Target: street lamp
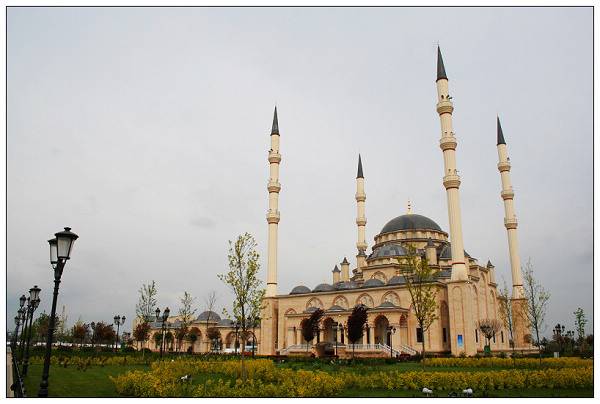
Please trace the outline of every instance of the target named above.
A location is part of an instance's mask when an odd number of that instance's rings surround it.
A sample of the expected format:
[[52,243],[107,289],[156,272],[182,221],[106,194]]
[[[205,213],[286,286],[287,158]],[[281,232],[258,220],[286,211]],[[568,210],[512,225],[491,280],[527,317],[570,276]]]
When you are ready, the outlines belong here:
[[21,334],[21,337],[19,353],[19,362],[22,366],[23,358],[24,360],[25,345],[28,328],[28,315],[29,311],[30,303],[29,297],[27,297],[25,306],[21,308],[21,311],[23,327]]
[[18,339],[19,327],[21,323],[21,319],[24,310],[23,307],[25,303],[26,299],[25,295],[22,295],[19,300],[19,308],[17,312],[17,316],[15,318],[15,326],[16,324],[15,333],[13,337],[12,352],[13,357],[16,353],[17,343]]
[[118,345],[119,339],[119,331],[120,325],[123,325],[125,321],[125,316],[124,316],[117,315],[113,317],[114,323],[117,326],[117,330],[115,344],[115,352],[117,352]]
[[396,330],[396,328],[390,325],[388,325],[387,328],[387,332],[389,333],[390,351],[390,358],[393,358],[392,339],[392,335],[395,334]]
[[50,248],[50,261],[51,265],[54,270],[54,287],[52,305],[47,334],[46,349],[43,368],[42,379],[38,393],[38,397],[48,397],[49,373],[51,352],[55,322],[57,298],[63,270],[67,261],[70,257],[74,242],[78,239],[78,235],[72,232],[70,227],[65,227],[63,231],[55,233],[55,238],[48,240]]
[[26,321],[29,320],[29,329],[27,334],[24,359],[22,372],[22,376],[25,377],[28,371],[29,357],[29,352],[32,334],[32,330],[33,314],[39,305],[40,301],[39,297],[40,289],[36,285],[28,291],[30,292],[29,301],[30,303],[28,307]]
[[156,320],[157,322],[161,321],[162,322],[161,327],[161,331],[162,335],[160,349],[160,357],[162,360],[163,352],[163,348],[165,337],[165,322],[166,322],[168,318],[170,313],[170,310],[167,306],[164,311],[162,317],[160,314],[160,309],[156,307]]
[[564,333],[565,327],[565,326],[558,323],[557,323],[553,330],[553,335],[554,333],[555,338],[559,345],[559,352],[563,353],[562,352],[562,334]]

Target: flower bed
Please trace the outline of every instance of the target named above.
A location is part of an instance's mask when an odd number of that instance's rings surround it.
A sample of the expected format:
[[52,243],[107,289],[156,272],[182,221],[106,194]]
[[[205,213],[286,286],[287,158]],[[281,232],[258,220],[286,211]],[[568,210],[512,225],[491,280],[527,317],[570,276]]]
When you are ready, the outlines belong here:
[[[514,359],[507,358],[489,357],[487,358],[432,358],[426,360],[427,366],[438,367],[500,367],[513,368],[511,367],[530,369],[540,369],[539,358],[520,358]],[[548,358],[542,359],[542,368],[578,368],[593,367],[593,360],[568,357],[570,358]]]

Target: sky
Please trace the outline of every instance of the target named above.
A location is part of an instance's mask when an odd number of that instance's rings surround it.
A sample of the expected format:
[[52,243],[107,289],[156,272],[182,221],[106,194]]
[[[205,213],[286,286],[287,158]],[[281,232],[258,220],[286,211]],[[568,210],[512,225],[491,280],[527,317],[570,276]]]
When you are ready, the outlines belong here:
[[117,314],[128,317],[124,330],[130,330],[141,285],[156,280],[159,306],[177,313],[184,290],[196,297],[197,314],[204,310],[204,297],[216,290],[218,311],[231,305],[232,295],[216,275],[227,271],[228,241],[247,231],[255,236],[261,258],[261,279],[266,280],[268,150],[273,109],[277,104],[281,139],[278,293],[288,293],[295,286],[331,282],[331,269],[346,257],[356,266],[355,182],[358,153],[362,155],[366,191],[367,241],[372,247],[374,237],[389,220],[405,213],[409,198],[415,213],[425,215],[449,231],[435,86],[437,43],[441,46],[453,101],[464,243],[466,251],[484,266],[489,258],[496,267],[498,283],[512,284],[496,147],[496,114],[500,116],[511,162],[521,261],[531,260],[535,275],[550,294],[545,336],[557,322],[574,329],[574,311],[582,306],[589,320],[587,331],[592,333],[593,297],[593,109],[592,8],[10,8],[7,12],[7,319],[17,312],[18,297],[35,284],[42,288],[40,311],[50,311],[53,282],[47,240],[67,225],[79,236],[63,275],[58,300],[59,313],[64,305],[69,321],[110,321]]

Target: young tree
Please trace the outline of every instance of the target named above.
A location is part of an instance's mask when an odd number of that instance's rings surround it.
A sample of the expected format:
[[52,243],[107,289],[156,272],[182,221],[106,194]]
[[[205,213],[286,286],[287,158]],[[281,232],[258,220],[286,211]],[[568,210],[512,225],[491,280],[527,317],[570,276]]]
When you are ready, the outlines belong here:
[[319,325],[324,313],[323,309],[318,308],[307,318],[302,320],[301,325],[300,323],[302,335],[307,343],[307,352],[308,348],[309,342],[311,342],[319,331]]
[[207,329],[207,337],[211,343],[212,345],[212,349],[214,350],[218,349],[219,345],[219,341],[221,340],[221,334],[219,330],[215,327],[211,327]]
[[410,294],[412,307],[418,324],[421,330],[422,338],[422,352],[423,370],[425,367],[425,340],[427,331],[434,321],[438,319],[438,306],[436,298],[438,288],[435,281],[438,271],[430,267],[425,257],[417,256],[415,248],[411,245],[406,245],[407,256],[404,262],[398,260],[402,267],[401,272],[405,280],[407,288]]
[[172,332],[171,331],[167,331],[165,335],[165,345],[164,349],[167,350],[167,347],[171,346],[169,350],[172,350],[172,345],[174,340],[174,336]]
[[363,337],[364,327],[367,321],[367,307],[361,304],[354,307],[347,321],[347,334],[349,342],[352,344],[352,356],[354,359],[354,345]]
[[512,356],[513,358],[513,366],[516,364],[515,359],[515,351],[514,334],[513,336],[514,328],[514,314],[511,299],[507,285],[505,280],[503,278],[503,287],[499,291],[499,311],[500,317],[504,326],[507,330],[509,334],[509,344],[513,352]]
[[155,344],[156,349],[157,349],[161,346],[163,339],[163,335],[161,330],[160,332],[158,332],[154,333],[153,337]]
[[133,331],[133,336],[136,341],[141,342],[142,350],[142,358],[144,355],[145,341],[149,340],[150,327],[151,329],[149,322],[140,321],[135,327]]
[[190,343],[189,351],[192,353],[194,352],[194,346],[199,337],[200,333],[200,330],[196,327],[192,327],[189,331],[186,336],[186,338]]
[[82,343],[83,345],[84,340],[88,334],[89,330],[89,324],[84,324],[80,317],[72,328],[72,334],[74,341],[80,340],[80,347]]
[[545,328],[544,322],[550,295],[535,278],[533,272],[533,267],[530,260],[526,264],[524,271],[524,292],[527,303],[524,314],[526,320],[535,333],[535,339],[534,343],[538,348],[540,366],[542,361],[541,334]]
[[136,305],[136,316],[140,319],[145,322],[151,322],[154,318],[154,314],[157,302],[156,298],[157,294],[157,290],[154,279],[150,284],[143,284],[139,291],[139,299]]
[[193,319],[194,314],[196,313],[197,309],[193,307],[194,303],[196,299],[191,296],[187,291],[184,291],[184,295],[180,298],[181,306],[179,309],[179,315],[184,326],[186,327],[190,324]]
[[175,331],[175,338],[177,342],[177,346],[175,350],[180,351],[184,340],[188,332],[188,327],[184,325],[183,321]]
[[[212,313],[214,313],[217,297],[215,290],[211,290],[208,295],[204,298],[204,304],[205,310],[208,314],[206,318],[206,323],[207,331],[209,327],[209,323],[216,320],[216,318],[213,318]],[[208,345],[207,346],[207,350],[210,350],[209,349]],[[206,343],[210,344],[210,341]]]
[[104,344],[108,343],[113,344],[116,337],[116,333],[114,329],[112,324],[110,325],[103,322],[96,322],[95,329],[95,338],[100,344]]
[[495,319],[485,319],[477,321],[477,325],[479,329],[486,338],[486,345],[489,346],[490,344],[490,340],[500,331],[502,327],[502,323]]
[[[235,242],[229,241],[229,250],[228,257],[229,269],[227,273],[218,275],[218,278],[227,285],[234,295],[233,308],[231,316],[225,308],[223,313],[230,318],[234,318],[242,332],[242,335],[246,335],[249,327],[249,319],[258,317],[258,313],[262,310],[262,302],[265,292],[257,275],[260,268],[259,255],[256,249],[257,245],[253,237],[246,232],[244,235],[240,235]],[[245,383],[246,377],[246,373],[244,361],[244,354],[245,342],[243,339],[241,360],[242,379]]]
[[582,308],[580,307],[574,312],[575,318],[575,320],[576,330],[578,338],[578,344],[581,346],[584,341],[585,335],[585,326],[587,323],[587,319],[585,318],[585,314]]

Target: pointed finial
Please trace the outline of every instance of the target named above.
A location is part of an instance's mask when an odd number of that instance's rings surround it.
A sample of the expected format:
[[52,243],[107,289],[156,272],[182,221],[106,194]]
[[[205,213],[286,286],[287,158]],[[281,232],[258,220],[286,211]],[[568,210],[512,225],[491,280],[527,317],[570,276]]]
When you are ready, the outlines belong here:
[[438,44],[438,48],[437,69],[437,77],[436,81],[442,79],[446,79],[447,81],[447,76],[446,74],[442,56],[441,51],[439,46]]
[[335,273],[336,272],[341,272],[337,265],[335,265],[334,269],[331,271]]
[[349,264],[349,263],[346,257],[344,257],[344,259],[341,264]]
[[359,153],[358,167],[357,178],[364,178],[363,173],[363,171],[361,159],[361,155]]
[[497,118],[497,145],[504,144],[506,144],[504,138],[500,122],[498,115]]
[[489,259],[488,260],[486,267],[489,268],[494,267]]
[[277,134],[279,135],[278,121],[277,114],[277,108],[275,105],[274,114],[272,127],[272,131],[271,134]]
[[412,214],[412,207],[410,199],[409,199],[407,203],[407,214]]

